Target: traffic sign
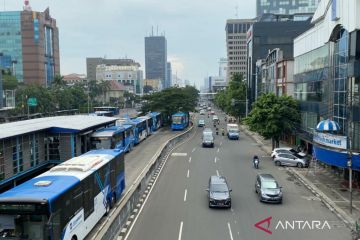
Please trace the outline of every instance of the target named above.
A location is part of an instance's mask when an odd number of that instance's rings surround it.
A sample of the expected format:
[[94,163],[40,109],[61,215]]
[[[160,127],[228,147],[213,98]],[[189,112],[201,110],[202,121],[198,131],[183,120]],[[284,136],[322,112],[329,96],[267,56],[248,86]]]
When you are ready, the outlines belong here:
[[32,106],[33,107],[37,106],[37,99],[35,98],[29,98],[27,101],[28,106]]

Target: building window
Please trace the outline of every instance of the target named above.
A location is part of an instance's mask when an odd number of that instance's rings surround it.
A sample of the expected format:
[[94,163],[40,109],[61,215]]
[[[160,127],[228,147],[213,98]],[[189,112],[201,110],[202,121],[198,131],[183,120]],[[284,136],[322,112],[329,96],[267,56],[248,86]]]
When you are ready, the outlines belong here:
[[16,174],[23,171],[23,161],[22,142],[22,137],[17,137],[15,141],[13,142],[12,149],[13,170],[13,173]]
[[47,138],[47,139],[45,147],[47,151],[48,157],[47,155],[47,160],[55,160],[59,161],[60,159],[60,150],[59,152],[60,143],[59,136],[57,135],[53,136],[51,136]]
[[30,166],[33,167],[39,164],[39,143],[38,138],[39,138],[38,134],[34,134],[30,136],[29,135],[30,153]]

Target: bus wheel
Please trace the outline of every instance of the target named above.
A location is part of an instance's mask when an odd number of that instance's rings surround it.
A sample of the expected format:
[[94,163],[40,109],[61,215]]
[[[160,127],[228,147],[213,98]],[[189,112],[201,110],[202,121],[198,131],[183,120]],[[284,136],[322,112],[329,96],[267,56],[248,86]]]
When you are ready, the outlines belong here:
[[113,193],[111,199],[111,206],[109,207],[113,208],[115,206],[116,202],[116,193]]
[[71,240],[77,240],[77,236],[75,235],[73,236],[72,236]]
[[111,204],[109,200],[108,198],[108,200],[105,207],[106,213],[105,211],[105,216],[107,216],[109,214],[110,210],[110,204]]

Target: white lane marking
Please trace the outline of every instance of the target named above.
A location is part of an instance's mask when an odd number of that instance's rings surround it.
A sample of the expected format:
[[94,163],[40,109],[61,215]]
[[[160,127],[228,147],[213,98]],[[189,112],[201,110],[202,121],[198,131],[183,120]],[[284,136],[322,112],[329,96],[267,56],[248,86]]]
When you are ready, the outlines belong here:
[[220,143],[220,146],[222,146],[222,140]]
[[230,224],[229,222],[227,223],[230,237],[231,240],[233,240],[233,237]]
[[187,178],[189,178],[190,171],[188,169],[187,174]]
[[182,236],[183,222],[182,220],[181,222],[179,232],[178,240],[181,240]]
[[191,163],[191,158],[192,160],[191,156],[189,159],[189,163]]
[[185,189],[184,198],[184,202],[186,202],[187,196],[187,189]]
[[171,156],[187,156],[187,153],[172,153]]
[[216,169],[217,176],[220,176],[219,173],[218,169],[217,171]]
[[195,152],[196,148],[193,148],[192,152]]
[[219,147],[217,150],[217,153],[219,153]]
[[217,157],[215,157],[214,161],[216,164],[217,160]]

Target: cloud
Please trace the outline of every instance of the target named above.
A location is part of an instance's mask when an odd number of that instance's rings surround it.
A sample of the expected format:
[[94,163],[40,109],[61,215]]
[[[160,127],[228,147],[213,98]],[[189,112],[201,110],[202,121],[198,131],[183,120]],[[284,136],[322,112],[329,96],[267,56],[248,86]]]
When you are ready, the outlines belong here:
[[[173,72],[177,71],[180,78],[201,83],[206,75],[217,73],[218,69],[218,58],[226,56],[225,41],[225,27],[226,19],[235,18],[235,5],[239,6],[239,18],[255,17],[255,1],[245,0],[30,0],[33,11],[44,11],[49,5],[51,16],[56,19],[59,30],[60,38],[61,74],[76,72],[81,73],[86,73],[86,57],[107,56],[108,58],[129,57],[140,63],[144,70],[144,37],[150,33],[152,26],[159,26],[159,32],[166,32],[168,48],[168,59],[172,62]],[[14,10],[22,10],[23,1],[5,0],[7,11]],[[1,0],[0,8],[3,9]]]

